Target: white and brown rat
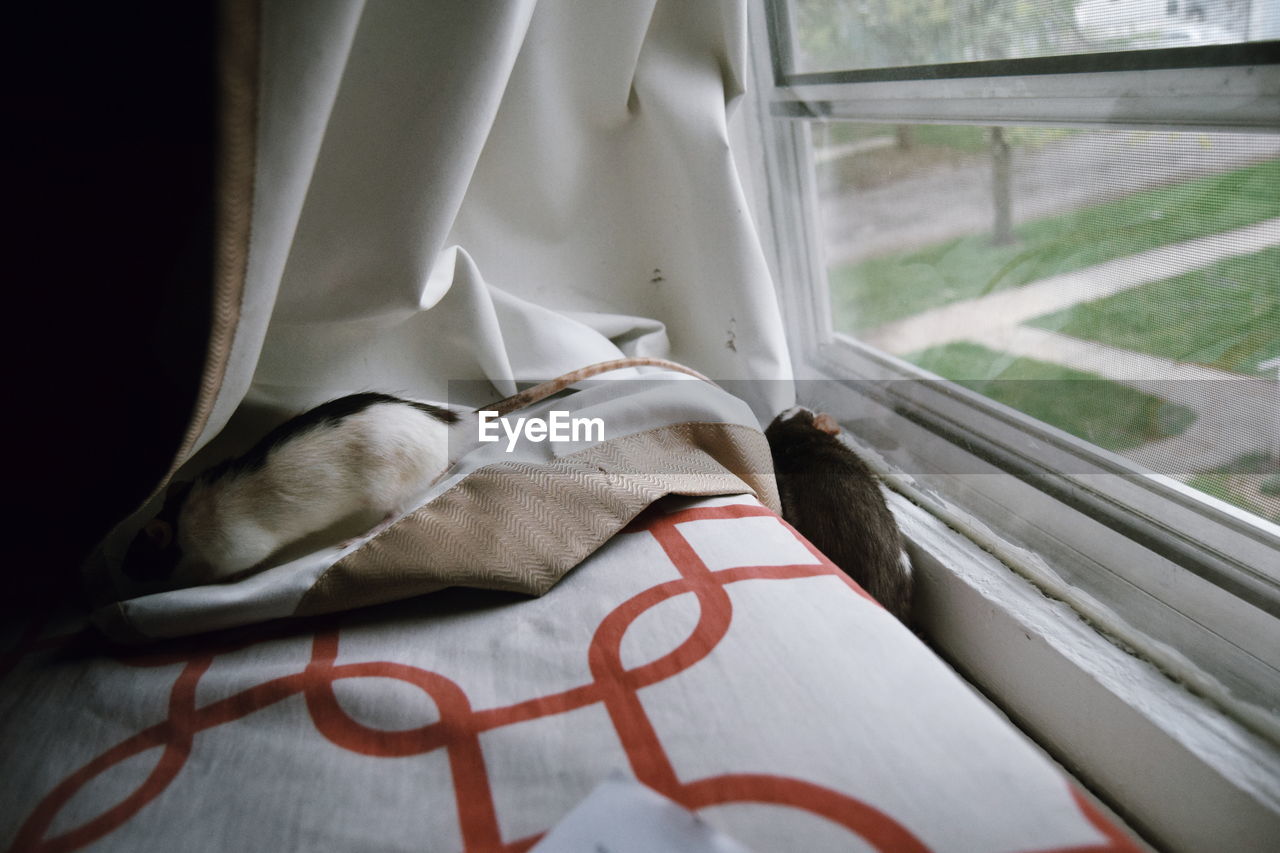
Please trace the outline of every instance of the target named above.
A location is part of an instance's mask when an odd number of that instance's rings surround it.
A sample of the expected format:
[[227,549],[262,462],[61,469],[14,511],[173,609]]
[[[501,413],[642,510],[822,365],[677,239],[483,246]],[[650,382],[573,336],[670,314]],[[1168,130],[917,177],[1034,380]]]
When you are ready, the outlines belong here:
[[462,416],[445,408],[374,392],[350,395],[322,404],[276,427],[242,456],[219,463],[190,481],[170,484],[161,512],[143,527],[128,549],[122,570],[138,581],[164,579],[186,585],[226,580],[253,568],[285,546],[324,530],[364,531],[391,520],[411,508],[407,503],[427,489],[448,467],[449,430]]
[[[276,427],[242,456],[221,462],[189,481],[170,484],[161,511],[136,535],[125,556],[121,571],[135,581],[161,581],[183,586],[231,580],[262,566],[269,557],[314,535],[329,532],[329,541],[374,533],[408,511],[451,466],[450,436],[460,430],[474,435],[475,413],[451,410],[382,393],[366,392],[331,400]],[[680,371],[705,380],[699,373],[662,359],[634,357],[590,365],[487,406],[503,415],[546,398],[577,382],[620,368],[650,366]],[[458,435],[454,447],[466,447],[468,435]]]
[[838,438],[839,426],[832,417],[797,406],[778,415],[765,432],[771,451],[784,519],[898,619],[907,622],[910,611],[913,582],[910,560],[903,548],[902,536],[874,475],[856,453]]

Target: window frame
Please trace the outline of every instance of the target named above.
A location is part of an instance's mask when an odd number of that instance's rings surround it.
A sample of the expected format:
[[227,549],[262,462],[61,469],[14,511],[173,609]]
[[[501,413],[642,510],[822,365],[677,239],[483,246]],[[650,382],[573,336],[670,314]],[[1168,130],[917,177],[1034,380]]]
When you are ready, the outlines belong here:
[[[1214,820],[1176,800],[1151,795],[1169,782],[1135,777],[1133,769],[1142,749],[1161,755],[1161,770],[1208,788],[1183,787],[1187,796],[1230,806],[1238,831],[1280,820],[1279,682],[1273,681],[1280,646],[1259,648],[1280,630],[1280,578],[1258,568],[1280,565],[1280,529],[1167,478],[1144,473],[1125,460],[946,381],[921,381],[922,371],[834,331],[829,306],[810,135],[811,120],[846,118],[876,123],[952,123],[1275,131],[1280,128],[1280,42],[1153,51],[1179,67],[1141,67],[1132,55],[1106,54],[965,65],[985,76],[963,77],[953,65],[792,75],[763,38],[752,38],[750,68],[758,95],[747,104],[744,124],[749,161],[763,165],[763,181],[755,181],[755,206],[792,348],[800,402],[807,402],[803,379],[821,380],[824,407],[840,407],[904,441],[935,444],[972,471],[1002,472],[987,478],[951,477],[951,485],[905,472],[880,455],[872,435],[849,436],[901,497],[892,502],[922,571],[923,628],[940,652],[1123,815],[1160,842],[1179,848]],[[1262,674],[1261,699],[1274,698],[1273,711],[1234,699],[1239,683],[1223,687],[1213,654],[1189,662],[1167,637],[1112,611],[1108,601],[1076,593],[1064,568],[1087,563],[1143,594],[1171,578],[1188,586],[1173,597],[1206,639],[1223,633],[1228,647],[1275,654],[1240,677]],[[1141,718],[1129,751],[1100,751],[1063,710],[1049,673],[1060,673],[1068,665],[1089,689],[1065,705],[1122,707]],[[1057,607],[1064,602],[1093,627],[1083,632],[1015,611],[1011,602],[984,600],[986,622],[956,620],[947,605],[985,596],[997,575],[999,584],[1028,586]],[[1055,652],[1014,680],[1003,677],[998,638],[1022,635]],[[1043,527],[1044,536],[1012,536],[973,508],[984,502],[1022,508]],[[1105,658],[1159,674],[1131,690],[1107,682]],[[779,0],[752,0],[749,25],[755,33],[778,30]],[[973,582],[973,541],[1001,559],[999,568],[983,563],[987,581]],[[1046,459],[1071,454],[1073,476],[1065,476]]]
[[775,116],[795,118],[843,118],[884,123],[940,122],[989,126],[995,124],[1055,127],[1092,127],[1177,130],[1225,128],[1270,131],[1276,127],[1272,116],[1280,105],[1280,77],[1271,66],[1227,66],[1190,69],[1162,69],[1091,72],[1046,73],[1028,77],[1002,75],[981,77],[822,83],[796,80],[784,86],[770,108]]

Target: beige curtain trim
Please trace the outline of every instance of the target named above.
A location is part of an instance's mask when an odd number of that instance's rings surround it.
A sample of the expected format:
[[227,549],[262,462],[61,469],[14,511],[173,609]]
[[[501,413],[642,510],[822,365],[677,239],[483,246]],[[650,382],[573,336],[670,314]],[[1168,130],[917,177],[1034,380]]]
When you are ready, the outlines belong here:
[[221,0],[218,11],[218,49],[219,129],[216,177],[215,247],[211,326],[199,392],[185,435],[167,473],[147,501],[164,489],[179,468],[189,458],[208,423],[227,372],[244,295],[251,230],[256,149],[260,0]]
[[609,441],[551,463],[504,462],[482,468],[326,570],[298,604],[295,616],[313,615],[406,598],[453,586],[468,586],[541,595],[657,499],[668,494],[699,496],[751,493],[776,512],[779,505],[768,445],[760,431],[734,423],[685,423],[654,429]]

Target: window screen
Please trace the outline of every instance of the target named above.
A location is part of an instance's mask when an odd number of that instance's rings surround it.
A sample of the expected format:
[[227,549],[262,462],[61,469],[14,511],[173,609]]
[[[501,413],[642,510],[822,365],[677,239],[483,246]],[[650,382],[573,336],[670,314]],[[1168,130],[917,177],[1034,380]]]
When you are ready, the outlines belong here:
[[790,4],[792,72],[805,73],[1002,60],[1232,44],[1280,38],[1280,4],[1272,0],[1029,0],[1020,3],[1001,0],[794,0]]
[[811,131],[833,328],[1270,521],[1280,523],[1280,144],[1278,134],[815,122]]
[[[903,494],[972,537],[1052,597],[1062,597],[1095,624],[1162,668],[1190,684],[1180,662],[1190,661],[1213,701],[1247,724],[1275,711],[1280,499],[1280,0],[1206,3],[1076,0],[981,3],[974,0],[761,0],[755,73],[767,81],[759,101],[774,260],[797,365],[822,384],[796,393],[802,401],[835,414]],[[965,623],[984,639],[968,648],[977,660],[988,647],[983,620],[955,620],[942,596],[938,622]]]

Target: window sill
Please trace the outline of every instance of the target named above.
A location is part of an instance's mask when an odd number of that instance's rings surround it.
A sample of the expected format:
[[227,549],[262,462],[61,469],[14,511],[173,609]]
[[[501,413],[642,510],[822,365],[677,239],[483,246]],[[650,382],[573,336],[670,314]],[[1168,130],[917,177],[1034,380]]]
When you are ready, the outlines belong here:
[[1280,750],[1209,705],[1147,663],[1106,639],[1065,603],[1050,598],[972,542],[902,496],[892,493],[889,500],[908,540],[917,571],[917,619],[933,646],[1043,747],[1145,837],[1170,850],[1266,849],[1280,833]]

